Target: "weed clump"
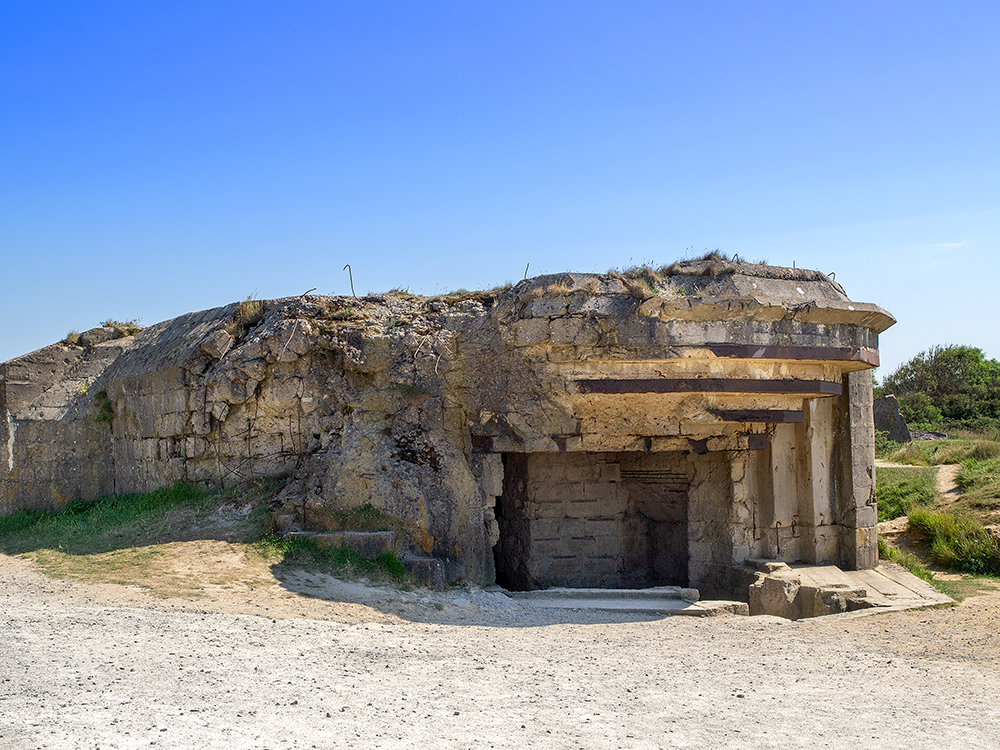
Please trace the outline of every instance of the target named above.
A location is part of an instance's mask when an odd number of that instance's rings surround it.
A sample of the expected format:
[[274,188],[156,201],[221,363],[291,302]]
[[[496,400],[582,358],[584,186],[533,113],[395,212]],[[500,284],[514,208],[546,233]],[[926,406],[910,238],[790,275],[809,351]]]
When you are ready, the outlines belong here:
[[225,325],[226,332],[236,340],[242,339],[248,331],[257,325],[264,317],[265,309],[262,301],[254,299],[253,295],[249,295],[246,299],[237,303],[236,308],[230,320]]
[[113,404],[105,390],[100,390],[94,396],[96,411],[94,418],[99,423],[109,423],[112,421],[114,414]]
[[134,319],[123,321],[115,319],[108,319],[101,323],[101,327],[112,329],[116,331],[123,336],[132,336],[143,330],[139,319]]
[[307,537],[274,535],[266,537],[252,546],[259,554],[270,559],[278,559],[280,564],[307,568],[339,577],[349,579],[363,577],[378,581],[387,581],[395,583],[410,583],[412,578],[393,552],[385,552],[373,559],[368,559],[346,546],[320,547]]

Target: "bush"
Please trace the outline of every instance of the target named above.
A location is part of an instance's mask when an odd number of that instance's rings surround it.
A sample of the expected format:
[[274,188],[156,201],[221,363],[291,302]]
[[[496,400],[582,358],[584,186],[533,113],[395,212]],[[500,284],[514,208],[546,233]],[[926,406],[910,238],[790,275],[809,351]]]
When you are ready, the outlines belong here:
[[934,347],[919,354],[885,378],[878,392],[896,394],[902,415],[909,425],[932,428],[945,424],[988,429],[1000,426],[1000,362],[986,358],[982,350],[968,346],[947,345]]
[[919,508],[909,513],[909,526],[924,537],[931,547],[931,557],[936,563],[952,569],[975,574],[1000,575],[1000,540],[994,538],[982,524],[964,513],[947,511],[935,511]]

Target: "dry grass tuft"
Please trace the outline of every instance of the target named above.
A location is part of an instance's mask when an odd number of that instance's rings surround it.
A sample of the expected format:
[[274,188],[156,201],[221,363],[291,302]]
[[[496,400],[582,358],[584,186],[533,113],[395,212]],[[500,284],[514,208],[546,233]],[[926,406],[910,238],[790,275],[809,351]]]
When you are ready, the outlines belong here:
[[102,322],[101,326],[105,328],[110,328],[115,330],[120,334],[124,336],[131,336],[136,334],[143,329],[139,319],[134,319],[123,321],[115,319],[109,319]]
[[246,299],[238,303],[231,319],[225,326],[226,332],[235,339],[240,339],[245,336],[247,332],[259,323],[264,317],[265,309],[262,301],[253,298],[250,294]]

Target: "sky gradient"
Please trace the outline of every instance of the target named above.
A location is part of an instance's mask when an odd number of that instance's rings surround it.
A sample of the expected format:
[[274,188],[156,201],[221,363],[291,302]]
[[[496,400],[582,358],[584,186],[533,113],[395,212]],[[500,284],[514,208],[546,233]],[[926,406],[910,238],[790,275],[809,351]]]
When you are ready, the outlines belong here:
[[932,344],[970,344],[1000,358],[997,272],[1000,267],[1000,59],[998,3],[846,2],[390,2],[378,0],[271,2],[74,3],[6,0],[0,11],[0,362],[114,318],[152,322],[245,298],[350,292],[344,264],[351,263],[358,293],[398,287],[425,294],[494,286],[529,274],[600,271],[651,261],[660,265],[716,248],[745,258],[832,272],[853,299],[882,305],[900,321],[881,337],[883,374]]

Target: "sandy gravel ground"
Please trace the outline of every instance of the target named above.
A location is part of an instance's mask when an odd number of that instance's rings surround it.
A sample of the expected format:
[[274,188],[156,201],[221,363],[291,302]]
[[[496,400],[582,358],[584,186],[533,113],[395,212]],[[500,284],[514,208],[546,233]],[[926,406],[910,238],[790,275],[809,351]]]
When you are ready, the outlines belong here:
[[300,574],[261,591],[218,591],[196,600],[156,598],[130,587],[59,582],[38,574],[24,560],[0,556],[0,748],[619,748],[996,748],[1000,743],[1000,594],[992,591],[952,609],[824,618],[793,623],[771,618],[646,618],[563,611],[527,611],[501,594],[466,588],[438,594],[377,589]]

